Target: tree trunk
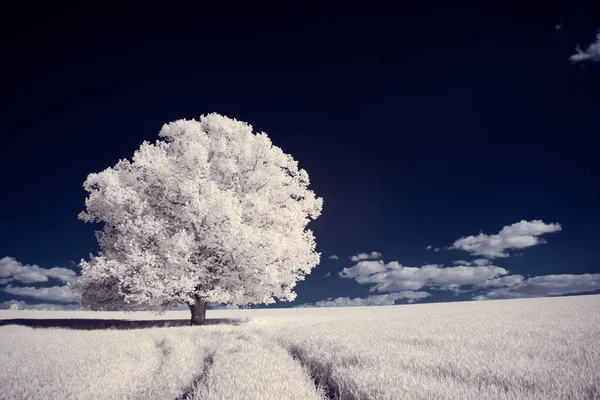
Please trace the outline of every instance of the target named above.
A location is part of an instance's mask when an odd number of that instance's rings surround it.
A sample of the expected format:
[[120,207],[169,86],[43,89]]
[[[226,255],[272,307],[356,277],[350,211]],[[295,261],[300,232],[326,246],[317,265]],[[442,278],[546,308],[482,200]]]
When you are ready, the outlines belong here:
[[191,325],[201,325],[205,321],[206,317],[206,311],[207,303],[199,298],[199,296],[195,295],[195,303],[192,305],[187,304],[191,312]]

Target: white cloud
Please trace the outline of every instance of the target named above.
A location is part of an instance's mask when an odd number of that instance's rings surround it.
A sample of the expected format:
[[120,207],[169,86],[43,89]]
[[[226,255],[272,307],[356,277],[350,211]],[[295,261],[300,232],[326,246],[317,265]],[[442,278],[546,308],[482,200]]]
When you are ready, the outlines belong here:
[[521,283],[525,278],[521,275],[508,275],[488,280],[483,286],[490,287],[499,287],[512,286]]
[[420,267],[406,267],[395,261],[386,264],[381,261],[361,261],[352,267],[344,269],[339,273],[339,277],[352,279],[361,284],[374,284],[370,291],[387,292],[392,292],[406,290],[418,290],[426,286],[432,286],[447,290],[456,290],[458,286],[471,285],[482,287],[492,286],[499,286],[502,281],[498,281],[497,279],[508,274],[506,269],[492,265],[443,267],[437,264],[427,265]]
[[76,295],[68,286],[59,286],[35,288],[36,287],[15,287],[8,285],[3,291],[10,294],[21,296],[34,298],[49,301],[55,301],[68,303],[75,301]]
[[19,310],[74,310],[76,309],[75,305],[71,304],[51,304],[47,303],[35,304],[29,304],[23,301],[10,300],[0,303],[0,309],[10,309],[11,305],[16,304]]
[[571,56],[570,59],[571,62],[580,62],[588,60],[596,62],[600,61],[600,30],[596,36],[596,40],[592,43],[583,51],[579,46],[576,49],[576,53]]
[[354,256],[349,257],[353,262],[357,262],[362,260],[377,259],[381,258],[382,254],[378,252],[374,251],[369,254],[370,253],[360,253]]
[[461,286],[457,284],[451,284],[440,288],[440,290],[448,291],[452,291],[454,295],[458,295],[465,292],[465,290],[461,289]]
[[344,268],[339,274],[340,277],[347,278],[357,278],[367,276],[381,272],[386,271],[386,267],[382,260],[378,261],[363,261],[359,262],[352,267],[348,268]]
[[454,263],[452,264],[459,265],[463,265],[467,266],[472,265],[472,263],[468,261],[464,260],[457,260],[452,262]]
[[495,299],[522,298],[541,297],[590,292],[600,290],[600,274],[582,274],[578,275],[570,274],[562,274],[558,275],[550,275],[533,277],[519,282],[511,286],[492,290],[484,295],[476,296],[474,300]]
[[328,272],[324,275],[324,277],[328,277],[332,274],[329,272]]
[[487,259],[483,258],[479,258],[472,261],[460,260],[453,261],[453,264],[457,265],[470,266],[475,265],[480,266],[491,265],[491,261]]
[[7,284],[13,281],[17,281],[25,283],[36,283],[47,282],[51,278],[66,282],[73,280],[77,275],[75,271],[65,268],[56,267],[48,269],[39,267],[38,265],[27,265],[23,264],[12,257],[4,257],[0,259],[0,284]]
[[426,246],[427,251],[428,250],[430,250],[434,247],[431,245],[430,245]]
[[372,295],[366,298],[357,298],[351,299],[348,297],[339,297],[334,299],[330,298],[326,300],[316,302],[314,305],[310,304],[305,304],[297,307],[341,307],[364,306],[394,305],[396,300],[404,299],[408,299],[408,302],[413,302],[418,299],[423,299],[431,295],[427,292],[405,291],[382,295]]
[[436,247],[432,250],[434,250],[434,252],[439,252],[441,249],[438,247]]
[[337,260],[340,258],[336,255],[332,255],[327,258],[333,260]]
[[540,220],[527,221],[523,220],[509,226],[505,226],[498,234],[493,235],[489,235],[481,233],[479,235],[463,237],[455,241],[450,248],[464,250],[469,252],[473,255],[478,255],[490,258],[505,257],[509,255],[505,250],[510,249],[521,249],[545,242],[539,236],[546,233],[557,232],[562,229],[561,225],[557,223],[553,223],[547,224]]

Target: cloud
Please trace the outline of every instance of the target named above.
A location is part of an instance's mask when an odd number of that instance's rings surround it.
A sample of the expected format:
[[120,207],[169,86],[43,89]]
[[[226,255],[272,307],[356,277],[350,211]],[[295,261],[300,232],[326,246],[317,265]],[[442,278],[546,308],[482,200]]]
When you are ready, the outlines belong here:
[[505,257],[509,255],[505,250],[510,249],[521,249],[545,242],[538,237],[543,234],[561,231],[562,229],[561,225],[557,223],[553,223],[547,224],[540,220],[527,221],[523,220],[509,226],[505,226],[498,234],[493,235],[489,235],[481,233],[476,236],[471,236],[463,237],[455,241],[450,248],[464,250],[469,252],[473,255],[478,255],[490,258]]
[[480,266],[491,265],[491,261],[487,259],[483,258],[479,258],[472,261],[460,260],[453,261],[453,264],[458,265],[468,266],[475,265]]
[[357,262],[362,260],[377,259],[381,258],[382,254],[378,252],[374,251],[369,254],[367,253],[360,253],[354,256],[349,257],[353,262]]
[[452,262],[454,263],[452,264],[459,265],[472,265],[472,263],[468,261],[464,260],[457,260]]
[[328,277],[332,274],[329,272],[328,272],[324,275],[324,277]]
[[296,307],[341,307],[364,306],[394,305],[396,300],[407,299],[411,303],[418,299],[423,299],[430,296],[430,294],[426,292],[405,291],[381,295],[372,295],[366,298],[357,298],[351,299],[348,297],[339,297],[334,299],[330,298],[326,300],[316,302],[314,305],[310,304],[306,304]]
[[430,250],[434,247],[431,245],[430,245],[426,246],[427,251],[428,250]]
[[337,260],[340,258],[336,255],[332,255],[327,258],[333,260]]
[[582,274],[578,275],[570,274],[560,274],[558,275],[549,275],[533,277],[519,282],[513,285],[493,290],[483,295],[477,296],[473,300],[497,299],[524,298],[555,296],[568,294],[583,293],[600,290],[600,274]]
[[38,265],[27,265],[23,264],[12,257],[4,257],[0,259],[0,284],[7,284],[16,281],[27,283],[36,283],[47,282],[50,278],[59,280],[64,282],[68,282],[74,279],[77,275],[75,271],[65,268],[56,267],[48,269],[39,267]]
[[440,288],[438,289],[445,291],[449,291],[453,292],[454,295],[458,295],[465,292],[466,290],[461,289],[461,286],[457,284],[451,284]]
[[457,286],[472,285],[482,287],[487,287],[491,285],[498,286],[502,282],[497,279],[508,274],[506,269],[492,265],[443,267],[443,265],[433,264],[420,267],[406,267],[395,261],[386,264],[381,261],[361,261],[352,267],[343,269],[338,275],[343,278],[353,279],[360,284],[374,284],[370,291],[389,292],[408,290],[418,290],[426,286],[433,286],[445,290],[456,290]]
[[488,287],[499,287],[512,286],[521,283],[525,278],[521,275],[508,275],[488,280],[483,286]]
[[592,43],[584,50],[577,46],[576,53],[571,56],[570,59],[571,62],[582,62],[588,60],[595,62],[600,61],[600,30],[596,36],[596,40]]
[[51,304],[47,303],[35,304],[29,304],[23,301],[10,300],[0,303],[0,309],[9,309],[13,304],[17,305],[19,310],[74,310],[76,309],[75,305],[71,304]]
[[7,293],[19,296],[36,298],[37,299],[49,301],[55,301],[67,303],[74,302],[76,298],[76,294],[67,286],[58,286],[37,288],[33,287],[14,287],[9,285],[2,290]]
[[438,252],[442,249],[441,248],[432,246],[433,245],[429,245],[425,247],[427,248],[425,249],[429,250],[433,250],[434,252]]

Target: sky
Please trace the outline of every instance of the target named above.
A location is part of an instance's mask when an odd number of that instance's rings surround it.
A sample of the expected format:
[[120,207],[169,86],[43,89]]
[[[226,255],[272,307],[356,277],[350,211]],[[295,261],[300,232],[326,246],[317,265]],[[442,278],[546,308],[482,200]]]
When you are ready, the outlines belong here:
[[322,262],[295,288],[298,296],[294,303],[277,303],[274,307],[368,305],[477,300],[600,292],[600,163],[598,155],[598,114],[600,99],[600,7],[592,3],[563,2],[541,8],[525,3],[521,9],[451,9],[436,7],[408,12],[402,17],[347,17],[268,21],[229,20],[225,33],[219,21],[205,21],[197,36],[180,41],[140,41],[97,34],[93,39],[72,33],[59,23],[33,28],[6,43],[7,68],[2,109],[4,128],[0,174],[3,187],[0,203],[0,308],[16,302],[23,307],[72,307],[74,296],[65,285],[77,276],[79,260],[99,251],[93,232],[100,227],[77,220],[87,195],[82,186],[87,175],[114,165],[120,158],[129,158],[144,140],[154,141],[163,123],[215,112],[250,123],[256,131],[263,131],[309,173],[313,191],[325,200],[321,217],[307,226],[314,231]]

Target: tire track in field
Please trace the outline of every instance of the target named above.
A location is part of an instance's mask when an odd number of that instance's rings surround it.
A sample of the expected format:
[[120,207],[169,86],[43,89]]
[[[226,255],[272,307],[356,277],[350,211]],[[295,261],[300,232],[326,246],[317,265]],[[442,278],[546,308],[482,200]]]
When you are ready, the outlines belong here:
[[210,400],[217,399],[240,400],[323,400],[323,390],[318,387],[311,378],[305,367],[292,357],[287,350],[269,338],[251,331],[236,331],[227,333],[220,338],[218,345],[214,347],[209,359],[205,360],[203,372],[187,390],[176,400]]
[[340,394],[338,385],[334,383],[331,377],[331,368],[323,368],[312,362],[307,358],[302,350],[298,347],[293,346],[287,350],[291,357],[310,373],[309,375],[314,384],[316,389],[322,392],[324,396],[324,400],[344,400]]
[[257,330],[257,335],[264,341],[285,351],[289,357],[303,369],[308,377],[312,382],[316,391],[321,394],[323,400],[353,400],[354,397],[343,396],[340,391],[340,386],[332,377],[332,371],[333,369],[331,365],[324,365],[316,360],[314,355],[310,355],[299,346],[287,343],[276,336],[268,334],[262,330]]
[[201,372],[193,381],[183,392],[176,400],[189,400],[193,399],[196,392],[199,387],[205,386],[209,374],[214,362],[215,351],[210,351],[205,357],[203,361],[203,368]]

